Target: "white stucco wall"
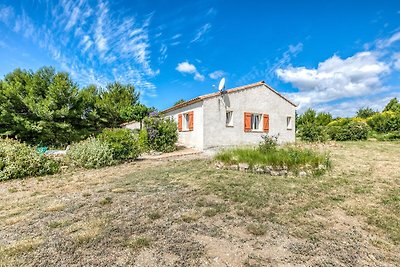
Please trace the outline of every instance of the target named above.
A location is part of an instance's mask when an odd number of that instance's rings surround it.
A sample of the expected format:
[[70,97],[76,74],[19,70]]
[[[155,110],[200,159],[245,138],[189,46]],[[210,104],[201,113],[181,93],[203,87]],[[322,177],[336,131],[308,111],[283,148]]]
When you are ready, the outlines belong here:
[[[204,123],[204,149],[213,147],[239,145],[258,144],[261,140],[261,136],[265,134],[264,132],[244,132],[244,112],[267,114],[269,115],[269,135],[279,135],[278,143],[295,142],[295,107],[284,99],[263,85],[261,86],[232,93],[223,96],[225,103],[229,110],[233,111],[233,127],[226,127],[226,109],[219,97],[207,99],[203,101]],[[288,116],[292,116],[292,129],[288,131],[286,121]]]
[[141,127],[140,122],[130,122],[132,123],[127,123],[122,126],[122,128],[126,128],[132,130],[139,129],[140,131]]
[[185,146],[195,148],[203,151],[203,143],[204,145],[203,139],[204,135],[203,128],[204,130],[203,123],[203,105],[202,101],[186,107],[181,108],[165,114],[166,117],[172,117],[178,124],[178,115],[192,111],[193,111],[193,131],[186,131],[178,132],[178,143]]

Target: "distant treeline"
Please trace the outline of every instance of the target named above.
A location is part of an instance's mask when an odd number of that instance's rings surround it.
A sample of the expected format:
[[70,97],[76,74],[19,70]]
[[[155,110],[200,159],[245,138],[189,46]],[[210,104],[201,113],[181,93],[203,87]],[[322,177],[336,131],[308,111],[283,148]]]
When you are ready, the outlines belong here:
[[356,140],[364,140],[368,138],[375,138],[379,140],[393,140],[400,139],[400,104],[397,98],[392,98],[382,111],[376,111],[368,107],[360,108],[354,117],[348,118],[333,118],[331,114],[323,112],[317,113],[314,109],[309,109],[299,116],[296,117],[296,124],[298,136],[303,140],[308,141],[318,141],[335,140],[339,141]]
[[140,121],[153,110],[147,107],[139,102],[139,94],[131,84],[123,84],[116,82],[110,83],[104,88],[92,85],[80,89],[77,84],[73,82],[68,73],[55,71],[53,67],[43,67],[35,72],[26,70],[17,69],[5,76],[0,82],[0,136],[16,139],[35,145],[45,145],[54,147],[66,145],[72,142],[82,140],[93,134],[100,132],[103,128],[116,127],[122,123],[133,120]]

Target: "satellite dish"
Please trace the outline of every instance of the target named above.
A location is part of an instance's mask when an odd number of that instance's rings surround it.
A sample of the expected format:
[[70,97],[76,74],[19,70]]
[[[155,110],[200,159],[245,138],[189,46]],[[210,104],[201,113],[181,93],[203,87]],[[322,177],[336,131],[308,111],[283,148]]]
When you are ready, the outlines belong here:
[[218,89],[221,93],[225,88],[225,78],[222,78],[219,83]]

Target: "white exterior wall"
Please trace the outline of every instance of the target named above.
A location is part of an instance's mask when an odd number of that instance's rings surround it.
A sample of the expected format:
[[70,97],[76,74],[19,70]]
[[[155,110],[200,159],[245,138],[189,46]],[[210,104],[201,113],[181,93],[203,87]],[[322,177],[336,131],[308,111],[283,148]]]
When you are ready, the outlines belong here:
[[140,122],[130,122],[132,123],[128,123],[122,126],[122,128],[126,128],[132,130],[139,129],[139,130],[141,129]]
[[[205,99],[203,103],[204,115],[204,148],[239,145],[257,144],[262,140],[261,136],[266,134],[263,132],[244,132],[244,112],[267,114],[269,115],[269,135],[279,135],[278,139],[278,143],[295,142],[295,107],[280,96],[263,85],[257,87],[227,94],[223,96],[225,103],[229,110],[233,111],[233,127],[226,127],[226,109],[219,97]],[[286,121],[288,116],[292,116],[292,129],[288,130]]]
[[178,124],[178,115],[192,111],[193,111],[193,131],[184,131],[178,132],[178,143],[185,146],[195,148],[203,151],[204,138],[203,125],[203,102],[199,102],[170,112],[165,114],[166,117],[172,117]]

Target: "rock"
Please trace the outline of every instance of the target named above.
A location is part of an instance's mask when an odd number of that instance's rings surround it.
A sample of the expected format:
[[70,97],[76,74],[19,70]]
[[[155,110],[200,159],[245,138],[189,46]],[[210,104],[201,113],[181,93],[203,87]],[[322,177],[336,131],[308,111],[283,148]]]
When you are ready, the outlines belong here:
[[217,169],[223,169],[224,167],[224,163],[220,162],[216,162],[215,165]]
[[239,163],[239,170],[244,171],[249,169],[249,164],[245,163]]
[[300,177],[304,177],[308,175],[307,174],[305,171],[300,171],[299,174]]
[[280,173],[280,175],[285,176],[289,173],[288,172],[287,170],[281,170]]
[[229,168],[231,170],[238,170],[239,168],[239,166],[237,165],[230,165]]
[[275,176],[279,176],[280,174],[280,172],[276,171],[270,171],[270,175]]
[[255,169],[255,172],[261,174],[265,173],[265,170],[263,168],[259,167]]
[[326,166],[322,164],[321,163],[318,167],[319,170],[325,170],[326,168]]

